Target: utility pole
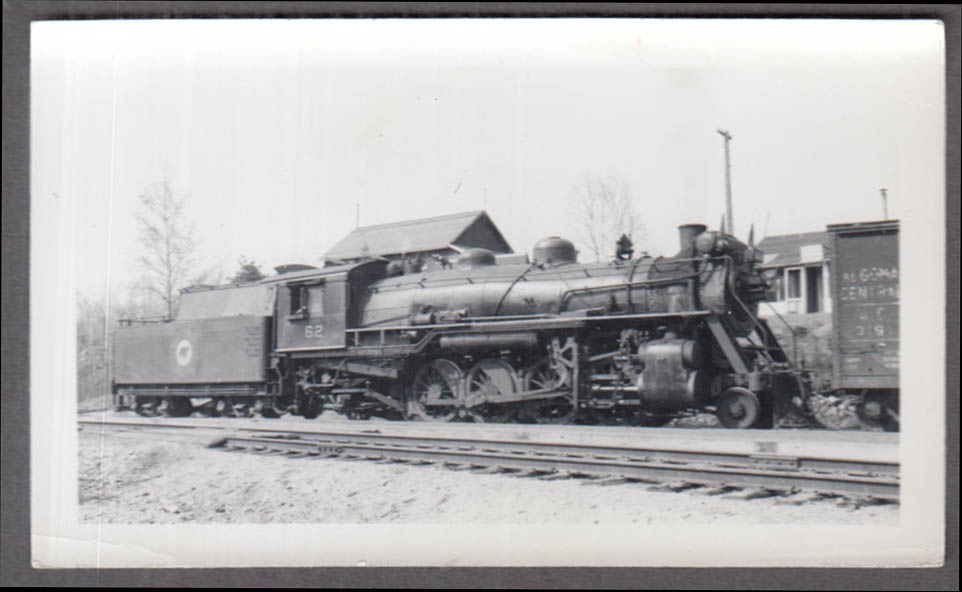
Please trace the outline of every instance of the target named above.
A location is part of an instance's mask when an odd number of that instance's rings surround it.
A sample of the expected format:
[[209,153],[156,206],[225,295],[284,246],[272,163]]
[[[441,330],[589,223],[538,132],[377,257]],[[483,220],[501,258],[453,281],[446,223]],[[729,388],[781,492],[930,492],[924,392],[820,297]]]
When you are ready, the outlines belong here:
[[881,188],[880,190],[883,203],[883,220],[888,220],[889,218],[888,214],[887,201],[887,188]]
[[734,236],[734,221],[732,213],[731,178],[730,177],[730,156],[729,145],[732,137],[728,130],[717,129],[717,132],[724,137],[725,157],[726,201],[726,232]]

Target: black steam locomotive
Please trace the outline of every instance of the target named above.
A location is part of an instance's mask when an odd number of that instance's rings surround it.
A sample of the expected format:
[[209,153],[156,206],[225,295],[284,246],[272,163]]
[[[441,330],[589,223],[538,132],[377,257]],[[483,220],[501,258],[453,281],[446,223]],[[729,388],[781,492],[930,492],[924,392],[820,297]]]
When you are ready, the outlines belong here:
[[680,226],[681,251],[673,257],[631,257],[630,247],[609,263],[579,264],[571,242],[553,236],[536,244],[531,263],[502,265],[489,250],[474,249],[464,252],[450,268],[424,272],[378,258],[328,267],[287,266],[259,283],[185,290],[176,320],[159,323],[128,324],[115,334],[113,390],[116,407],[148,415],[184,416],[198,410],[211,415],[275,417],[286,412],[314,419],[324,410],[337,410],[353,418],[378,416],[443,421],[459,418],[498,422],[568,423],[578,419],[618,425],[662,425],[686,410],[713,409],[724,427],[771,427],[778,408],[804,398],[805,386],[765,323],[755,313],[767,287],[756,269],[762,254],[733,237],[698,225]]

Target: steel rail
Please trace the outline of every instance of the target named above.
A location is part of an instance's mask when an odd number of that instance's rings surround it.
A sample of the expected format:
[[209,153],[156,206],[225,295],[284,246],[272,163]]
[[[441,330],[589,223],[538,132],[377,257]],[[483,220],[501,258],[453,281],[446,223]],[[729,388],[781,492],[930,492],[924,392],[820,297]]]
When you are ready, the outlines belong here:
[[678,482],[773,489],[810,490],[818,492],[868,496],[884,499],[898,499],[899,491],[898,468],[884,463],[851,463],[770,455],[743,455],[646,450],[594,446],[455,440],[361,434],[346,436],[342,434],[335,437],[318,437],[289,439],[242,436],[229,436],[211,444],[216,447],[302,452],[335,456],[438,462],[513,470],[531,470],[550,473],[566,472],[664,482]]
[[895,462],[820,458],[815,456],[706,451],[619,445],[594,445],[524,441],[372,433],[368,430],[348,433],[286,427],[212,426],[208,424],[146,423],[136,421],[80,419],[81,424],[104,427],[170,430],[176,428],[232,433],[216,438],[210,446],[240,449],[291,452],[318,456],[347,457],[442,463],[550,473],[565,472],[636,479],[646,481],[786,490],[810,490],[822,493],[866,496],[896,501],[899,496],[899,464]]

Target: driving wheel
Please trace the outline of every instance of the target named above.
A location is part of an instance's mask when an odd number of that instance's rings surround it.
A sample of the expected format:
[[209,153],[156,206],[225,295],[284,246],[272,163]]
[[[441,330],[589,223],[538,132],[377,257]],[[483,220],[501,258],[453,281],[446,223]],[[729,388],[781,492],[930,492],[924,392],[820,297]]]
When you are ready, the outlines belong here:
[[446,359],[437,359],[428,363],[419,370],[415,377],[411,390],[410,400],[412,409],[417,416],[428,421],[450,421],[456,417],[458,408],[459,400],[460,383],[463,377],[463,371],[453,362]]
[[[517,392],[519,380],[515,371],[508,363],[500,359],[486,359],[477,363],[468,373],[466,381],[466,402],[481,400],[486,400],[500,396],[511,395]],[[476,422],[485,422],[504,423],[508,422],[514,417],[519,404],[515,402],[501,403],[490,403],[486,402],[469,407],[469,414]]]
[[[523,404],[522,410],[523,414],[540,424],[567,424],[572,422],[577,415],[578,410],[571,393],[544,399],[535,399],[527,401]],[[524,390],[526,391],[562,388],[566,375],[558,372],[548,359],[544,359],[526,372],[524,380]]]

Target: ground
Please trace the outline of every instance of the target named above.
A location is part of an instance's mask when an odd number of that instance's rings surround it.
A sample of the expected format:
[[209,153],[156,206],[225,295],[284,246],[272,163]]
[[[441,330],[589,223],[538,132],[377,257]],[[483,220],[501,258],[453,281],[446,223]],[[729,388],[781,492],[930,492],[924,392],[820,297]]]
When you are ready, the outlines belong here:
[[146,439],[134,433],[112,433],[84,427],[79,436],[80,513],[82,522],[157,524],[166,523],[518,523],[646,524],[680,522],[691,524],[727,523],[852,524],[898,524],[898,505],[862,505],[831,499],[798,504],[779,498],[744,500],[686,492],[651,491],[649,484],[600,482],[573,478],[553,480],[459,471],[441,467],[252,454],[205,447],[210,438],[162,441]]

